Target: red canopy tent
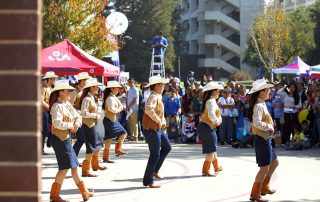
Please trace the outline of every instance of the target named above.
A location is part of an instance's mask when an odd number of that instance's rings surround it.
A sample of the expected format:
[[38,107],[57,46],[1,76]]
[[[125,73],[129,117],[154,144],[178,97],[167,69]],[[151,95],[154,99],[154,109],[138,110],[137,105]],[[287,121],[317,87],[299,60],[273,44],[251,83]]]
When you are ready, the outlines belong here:
[[120,68],[110,64],[94,57],[84,51],[74,44],[67,40],[64,41],[49,47],[42,50],[41,54],[42,58],[41,64],[42,68],[42,74],[44,74],[48,71],[54,71],[58,75],[75,75],[81,72],[87,72],[93,76],[97,76],[114,77],[119,76],[120,72]]

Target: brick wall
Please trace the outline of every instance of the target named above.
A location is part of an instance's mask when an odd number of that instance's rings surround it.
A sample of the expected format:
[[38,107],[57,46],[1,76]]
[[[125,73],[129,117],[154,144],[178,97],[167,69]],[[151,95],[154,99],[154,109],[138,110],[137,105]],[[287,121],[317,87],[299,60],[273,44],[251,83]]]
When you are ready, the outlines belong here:
[[41,187],[40,180],[40,138],[41,132],[39,98],[40,82],[39,55],[41,48],[41,0],[0,0],[0,201],[10,202],[13,201],[18,202],[22,201],[26,202],[41,201],[40,191]]

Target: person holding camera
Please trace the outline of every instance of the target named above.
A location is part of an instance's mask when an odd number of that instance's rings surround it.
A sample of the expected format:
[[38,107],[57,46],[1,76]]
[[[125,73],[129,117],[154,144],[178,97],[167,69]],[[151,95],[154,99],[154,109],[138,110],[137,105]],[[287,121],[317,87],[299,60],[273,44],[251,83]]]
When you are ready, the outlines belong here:
[[162,55],[164,56],[166,49],[168,45],[167,39],[163,36],[163,32],[161,31],[159,31],[157,36],[152,39],[152,48],[154,48],[154,54],[157,55]]

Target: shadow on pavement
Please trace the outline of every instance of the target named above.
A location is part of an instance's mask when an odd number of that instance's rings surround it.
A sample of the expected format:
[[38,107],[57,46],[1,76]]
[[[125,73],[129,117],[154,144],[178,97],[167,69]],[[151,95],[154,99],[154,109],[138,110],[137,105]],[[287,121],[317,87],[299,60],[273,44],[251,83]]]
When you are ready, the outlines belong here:
[[[163,180],[167,180],[180,179],[184,179],[193,178],[204,177],[200,175],[188,175],[186,176],[174,176],[164,177],[164,179],[161,179]],[[112,180],[115,182],[142,182],[143,179],[141,178],[133,178],[131,179],[126,179]],[[161,181],[160,179],[160,181],[157,182],[160,182]]]

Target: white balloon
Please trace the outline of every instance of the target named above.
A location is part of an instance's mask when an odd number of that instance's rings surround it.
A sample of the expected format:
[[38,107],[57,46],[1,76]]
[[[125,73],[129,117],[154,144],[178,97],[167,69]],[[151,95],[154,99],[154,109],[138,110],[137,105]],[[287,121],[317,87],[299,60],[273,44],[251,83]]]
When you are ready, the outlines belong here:
[[126,16],[123,13],[119,12],[112,12],[111,14],[107,16],[106,21],[106,27],[110,32],[110,33],[115,35],[119,35],[126,31],[126,30],[128,27],[128,20]]

